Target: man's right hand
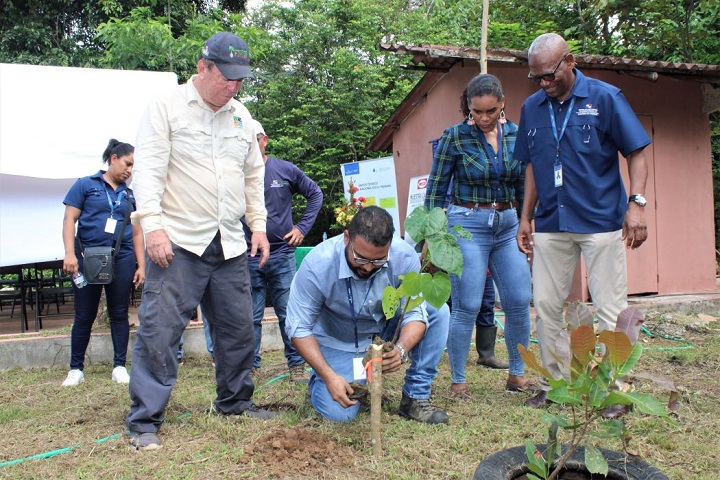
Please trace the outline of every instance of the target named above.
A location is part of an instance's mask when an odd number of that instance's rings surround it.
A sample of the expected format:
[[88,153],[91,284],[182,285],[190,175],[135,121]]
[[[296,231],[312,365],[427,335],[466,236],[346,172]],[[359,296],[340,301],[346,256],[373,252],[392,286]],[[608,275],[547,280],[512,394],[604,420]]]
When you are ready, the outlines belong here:
[[518,231],[516,237],[517,242],[520,250],[527,255],[532,255],[533,251],[534,242],[532,229],[530,221],[521,219],[519,223]]
[[324,379],[328,390],[333,400],[343,406],[344,409],[357,404],[357,400],[352,400],[348,397],[354,393],[354,391],[344,377],[333,373],[331,377],[327,379]]
[[165,230],[161,229],[147,233],[145,236],[145,244],[148,255],[152,261],[162,268],[167,268],[174,257],[170,240]]

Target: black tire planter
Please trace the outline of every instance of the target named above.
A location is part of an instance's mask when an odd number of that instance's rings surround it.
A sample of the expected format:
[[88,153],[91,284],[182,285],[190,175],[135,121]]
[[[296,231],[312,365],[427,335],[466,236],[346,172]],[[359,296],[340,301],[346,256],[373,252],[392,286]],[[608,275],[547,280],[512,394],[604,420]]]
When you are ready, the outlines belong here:
[[[607,476],[597,475],[590,476],[584,464],[584,448],[580,447],[574,453],[565,465],[564,472],[583,472],[588,474],[587,478],[614,480],[668,480],[667,476],[655,467],[643,461],[621,453],[599,448],[608,463],[609,469]],[[494,453],[481,462],[474,473],[473,480],[515,480],[530,472],[527,466],[528,461],[526,455],[525,446],[518,446]],[[543,452],[547,446],[543,444],[537,446],[538,450]],[[567,446],[563,445],[563,453],[567,452]]]

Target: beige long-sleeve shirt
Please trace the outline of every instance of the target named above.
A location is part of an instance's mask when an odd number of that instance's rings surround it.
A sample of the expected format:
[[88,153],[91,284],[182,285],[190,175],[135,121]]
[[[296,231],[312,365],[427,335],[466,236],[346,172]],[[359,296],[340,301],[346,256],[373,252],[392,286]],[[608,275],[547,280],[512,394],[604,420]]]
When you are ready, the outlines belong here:
[[219,230],[225,259],[241,255],[248,249],[240,219],[244,216],[252,231],[266,231],[266,211],[264,203],[264,164],[252,126],[250,113],[240,102],[234,99],[214,113],[204,102],[195,88],[191,77],[188,83],[151,102],[140,123],[136,144],[135,161],[132,184],[138,207],[132,218],[135,224],[139,223],[146,234],[159,229],[164,229],[173,243],[200,256]]

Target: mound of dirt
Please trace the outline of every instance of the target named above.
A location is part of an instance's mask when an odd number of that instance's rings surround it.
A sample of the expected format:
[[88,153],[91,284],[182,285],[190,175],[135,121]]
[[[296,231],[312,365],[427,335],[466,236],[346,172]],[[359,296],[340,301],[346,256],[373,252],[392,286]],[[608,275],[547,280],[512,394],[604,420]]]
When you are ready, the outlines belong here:
[[267,477],[288,478],[323,478],[328,471],[336,471],[343,468],[352,468],[355,464],[355,451],[348,447],[340,446],[328,437],[315,431],[296,427],[288,430],[282,429],[273,431],[263,436],[246,449],[246,454],[243,458],[243,462],[253,461],[262,466],[262,470]]

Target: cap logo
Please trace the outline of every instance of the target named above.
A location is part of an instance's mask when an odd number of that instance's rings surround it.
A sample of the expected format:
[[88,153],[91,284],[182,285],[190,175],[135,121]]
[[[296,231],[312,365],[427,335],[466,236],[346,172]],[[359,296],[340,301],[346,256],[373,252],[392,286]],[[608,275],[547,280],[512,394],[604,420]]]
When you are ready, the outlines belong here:
[[250,57],[247,50],[242,49],[238,49],[230,45],[229,47],[228,45],[228,50],[230,58],[233,58],[237,57],[242,59],[246,59]]

